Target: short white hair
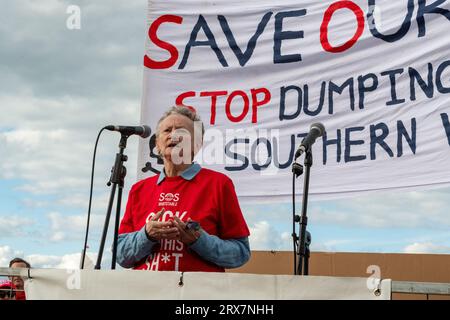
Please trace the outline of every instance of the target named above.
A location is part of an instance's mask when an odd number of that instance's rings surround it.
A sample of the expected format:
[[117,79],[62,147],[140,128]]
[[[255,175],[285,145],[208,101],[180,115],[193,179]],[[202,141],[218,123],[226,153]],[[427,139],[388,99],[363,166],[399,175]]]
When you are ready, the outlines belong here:
[[165,120],[168,117],[175,114],[184,116],[188,118],[194,122],[198,122],[198,120],[201,124],[202,130],[202,137],[204,136],[205,130],[204,125],[200,117],[195,111],[196,110],[191,107],[181,106],[173,106],[167,110],[159,120],[157,124],[156,131],[156,137],[160,136],[159,135],[160,126],[161,122]]

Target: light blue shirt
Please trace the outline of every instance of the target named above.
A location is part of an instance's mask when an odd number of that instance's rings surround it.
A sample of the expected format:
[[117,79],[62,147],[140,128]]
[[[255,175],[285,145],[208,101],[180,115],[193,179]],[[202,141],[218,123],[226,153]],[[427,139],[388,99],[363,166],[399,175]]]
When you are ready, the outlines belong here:
[[[248,237],[224,240],[214,235],[210,235],[201,229],[200,237],[188,247],[194,251],[202,258],[223,268],[236,268],[241,266],[249,260],[251,254]],[[144,226],[141,230],[134,232],[119,235],[117,246],[117,261],[123,268],[133,268],[135,264],[151,254],[154,247],[158,242],[149,240],[146,235]],[[191,166],[181,173],[182,178],[189,181],[193,179],[201,170],[201,166],[194,162]],[[160,174],[157,181],[158,185],[163,182],[166,176],[164,170]]]

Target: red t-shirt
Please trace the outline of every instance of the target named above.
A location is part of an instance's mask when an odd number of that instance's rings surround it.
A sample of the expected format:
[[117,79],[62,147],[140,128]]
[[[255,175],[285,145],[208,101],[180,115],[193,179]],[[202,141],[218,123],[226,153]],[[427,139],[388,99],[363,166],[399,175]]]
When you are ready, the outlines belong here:
[[24,291],[16,291],[16,300],[26,300],[26,295]]
[[[200,223],[202,229],[211,235],[215,235],[222,239],[240,238],[249,236],[249,230],[242,214],[232,181],[225,175],[208,169],[202,168],[193,179],[189,181],[180,176],[174,177],[167,177],[158,185],[158,175],[138,182],[131,188],[125,214],[121,222],[119,234],[139,231],[162,207],[166,210],[158,221],[168,221],[175,215],[184,222],[189,218]],[[222,272],[225,269],[203,259],[179,240],[170,240],[162,239],[160,244],[156,245],[152,254],[135,265],[134,269],[169,271],[199,271]]]

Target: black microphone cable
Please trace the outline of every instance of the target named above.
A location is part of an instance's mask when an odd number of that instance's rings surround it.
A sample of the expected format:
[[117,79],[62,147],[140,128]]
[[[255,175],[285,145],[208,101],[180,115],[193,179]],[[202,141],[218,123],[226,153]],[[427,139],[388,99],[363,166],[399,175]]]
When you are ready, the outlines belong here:
[[84,269],[84,265],[86,253],[90,221],[91,209],[93,192],[93,188],[94,174],[96,155],[99,139],[102,133],[106,128],[107,127],[103,127],[99,132],[96,140],[93,154],[92,165],[91,173],[90,190],[89,200],[88,211],[86,229],[85,239],[81,260],[81,269]]

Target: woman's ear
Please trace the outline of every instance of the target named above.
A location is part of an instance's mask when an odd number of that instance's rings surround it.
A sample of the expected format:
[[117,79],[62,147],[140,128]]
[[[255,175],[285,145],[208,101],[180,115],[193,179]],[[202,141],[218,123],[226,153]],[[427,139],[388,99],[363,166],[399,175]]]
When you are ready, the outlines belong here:
[[197,139],[194,140],[193,153],[193,158],[195,157],[202,147],[203,143],[203,139],[202,137],[197,140]]
[[163,157],[160,146],[158,145],[160,145],[160,141],[158,136],[156,136],[155,141],[155,150],[157,155],[162,159],[163,159]]

